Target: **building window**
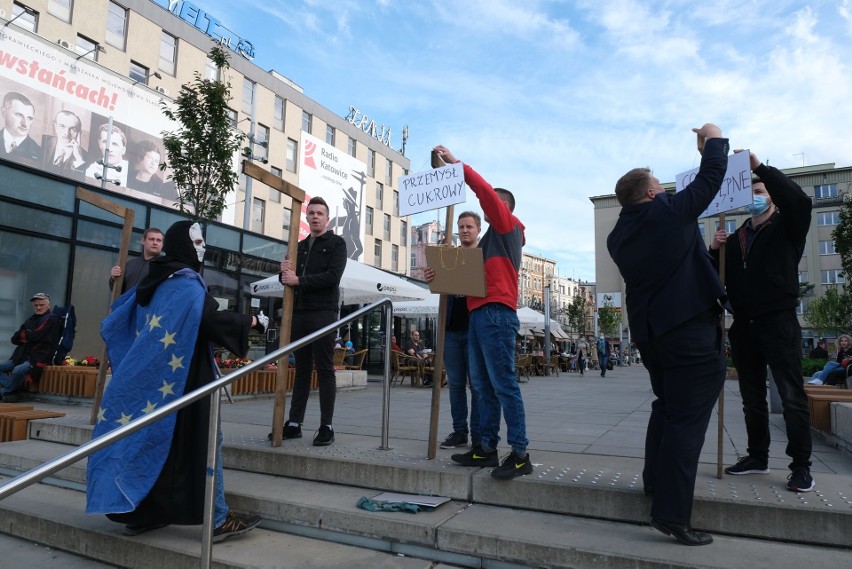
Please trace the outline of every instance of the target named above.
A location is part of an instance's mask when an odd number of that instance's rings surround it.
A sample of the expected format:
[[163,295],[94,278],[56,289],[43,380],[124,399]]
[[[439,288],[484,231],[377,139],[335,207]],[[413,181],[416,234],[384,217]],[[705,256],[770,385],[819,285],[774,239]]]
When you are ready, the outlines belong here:
[[827,241],[819,241],[819,255],[831,255],[836,254],[835,245],[834,239]]
[[48,12],[52,15],[66,22],[70,23],[73,5],[73,0],[49,0],[48,5]]
[[288,138],[287,142],[286,163],[286,170],[295,173],[297,170],[297,165],[298,143],[294,140]]
[[391,216],[388,214],[384,214],[384,239],[389,241],[391,238]]
[[840,221],[840,211],[830,211],[826,212],[817,212],[817,224],[820,226],[834,226],[839,225]]
[[354,157],[356,156],[357,148],[357,143],[355,139],[349,136],[348,141],[348,145],[347,149],[350,156]]
[[177,38],[162,30],[161,35],[159,65],[159,69],[173,76],[176,72]]
[[83,57],[93,61],[97,61],[100,48],[99,44],[79,34],[76,41],[75,52]]
[[143,83],[147,85],[149,77],[149,69],[146,67],[136,62],[132,61],[131,60],[128,77],[135,82],[139,82]]
[[383,209],[383,184],[378,182],[377,181],[375,191],[375,201],[377,209]]
[[814,195],[815,199],[820,199],[833,198],[838,196],[837,184],[824,184],[820,185],[814,186]]
[[798,281],[799,283],[803,283],[808,281],[808,272],[806,271],[799,271],[798,276]]
[[258,123],[256,127],[254,142],[252,146],[252,154],[258,159],[268,159],[269,154],[268,152],[268,148],[270,129],[264,125]]
[[376,239],[374,243],[374,262],[376,267],[380,268],[382,263],[382,241],[377,239]]
[[212,81],[220,81],[220,69],[216,65],[214,61],[208,57],[205,64],[205,79]]
[[417,268],[417,259],[416,254],[412,253],[411,252],[410,259],[410,268],[413,269]]
[[699,222],[698,224],[698,228],[700,235],[704,236],[705,226],[706,225],[702,222]]
[[285,101],[283,98],[276,96],[274,106],[274,115],[273,126],[277,129],[283,131],[285,124]]
[[229,125],[233,128],[236,128],[238,123],[238,112],[228,107],[227,112]]
[[407,246],[408,242],[407,225],[407,221],[400,221],[400,242],[402,246]]
[[399,216],[399,193],[396,189],[393,192],[393,215],[398,216]]
[[368,170],[368,175],[375,178],[375,166],[376,152],[373,150],[368,150],[368,165],[367,163]]
[[255,83],[247,78],[244,78],[242,93],[242,112],[248,116],[252,116],[252,102],[254,97]]
[[12,17],[8,19],[10,21],[14,20],[14,25],[31,32],[36,33],[38,25],[38,21],[39,13],[29,7],[14,1],[12,8]]
[[387,160],[386,163],[386,184],[391,185],[393,184],[393,163],[391,160]]
[[122,6],[110,1],[108,7],[106,37],[106,43],[124,51],[126,46],[128,15],[128,10]]
[[825,285],[828,284],[845,284],[845,279],[842,273],[842,269],[832,269],[830,270],[821,270],[821,284]]
[[335,140],[336,136],[335,128],[327,124],[326,129],[326,143],[332,146],[336,145],[335,144]]
[[285,209],[283,212],[283,228],[285,236],[288,236],[289,234],[291,222],[291,210]]
[[252,231],[262,234],[264,233],[265,201],[257,198],[253,198],[252,209]]
[[[281,203],[281,192],[275,189],[270,188],[269,193],[269,201],[276,203]],[[283,176],[283,172],[281,169],[274,166],[270,166],[270,172],[275,176],[282,178]]]
[[[725,231],[729,234],[733,234],[736,230],[736,220],[726,220],[725,225]],[[721,227],[718,220],[714,222],[714,231],[718,230]]]
[[399,266],[399,247],[396,245],[392,245],[392,263],[391,268],[394,272],[399,270],[398,264]]
[[302,116],[302,130],[310,134],[312,133],[312,115],[304,110]]
[[372,207],[366,206],[365,223],[365,232],[368,236],[373,234],[373,211],[374,211]]

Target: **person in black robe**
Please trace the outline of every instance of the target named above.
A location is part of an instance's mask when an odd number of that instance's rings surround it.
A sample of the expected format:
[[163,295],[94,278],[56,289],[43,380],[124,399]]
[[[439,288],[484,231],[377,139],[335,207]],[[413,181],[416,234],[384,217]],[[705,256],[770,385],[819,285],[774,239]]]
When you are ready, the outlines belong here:
[[[126,525],[125,534],[134,535],[172,524],[193,525],[202,523],[209,425],[210,399],[205,398],[177,412],[168,453],[150,490],[132,510],[96,505],[98,494],[111,492],[110,482],[114,479],[121,494],[129,494],[125,488],[145,476],[144,468],[137,467],[133,473],[132,460],[121,461],[118,474],[100,474],[99,464],[109,463],[108,457],[101,457],[100,461],[93,460],[111,447],[93,455],[89,467],[89,513],[106,513],[109,519]],[[200,298],[196,297],[201,312],[184,387],[174,396],[180,396],[208,383],[215,378],[212,345],[216,344],[242,357],[248,352],[248,335],[253,327],[263,332],[268,324],[268,318],[262,314],[251,316],[229,311],[218,311],[218,303],[204,288]],[[134,297],[139,309],[177,302],[173,297],[162,297],[171,286],[192,287],[203,260],[204,243],[199,226],[189,221],[179,221],[166,232],[163,248],[165,255],[152,260],[149,272],[136,289],[127,293],[118,300],[110,317],[121,314],[119,304],[125,296]],[[225,502],[222,475],[221,432],[219,436],[216,483],[214,542],[248,532],[259,523],[261,517],[236,514],[229,510]],[[130,373],[122,376],[123,365],[119,364],[111,382],[134,381]],[[118,403],[102,404],[102,416],[106,418],[110,408]],[[176,327],[172,332],[179,338],[187,335],[185,330]],[[93,488],[100,475],[107,483]],[[164,419],[126,439],[153,428]],[[154,396],[142,395],[142,399],[159,400]],[[109,341],[105,320],[104,337]],[[156,350],[149,351],[152,359],[156,357]],[[108,400],[110,384],[103,400]],[[140,456],[140,463],[150,457]],[[143,367],[135,362],[133,369]],[[153,383],[155,389],[158,376]]]

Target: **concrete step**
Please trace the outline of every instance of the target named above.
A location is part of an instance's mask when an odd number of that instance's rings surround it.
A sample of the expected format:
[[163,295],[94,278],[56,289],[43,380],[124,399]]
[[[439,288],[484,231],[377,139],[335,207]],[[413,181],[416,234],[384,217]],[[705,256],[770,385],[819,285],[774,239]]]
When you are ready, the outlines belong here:
[[[215,566],[226,568],[283,567],[369,567],[432,568],[436,562],[447,566],[516,568],[527,567],[632,569],[713,568],[749,567],[755,569],[808,566],[822,567],[845,566],[850,555],[847,549],[781,543],[715,535],[715,544],[702,548],[684,548],[646,525],[622,523],[479,504],[448,503],[433,511],[415,515],[383,512],[369,513],[354,506],[363,489],[279,478],[244,472],[225,472],[231,507],[263,513],[264,523],[248,536],[213,546]],[[166,567],[178,569],[197,566],[200,546],[200,527],[173,527],[130,538],[121,535],[121,527],[102,516],[84,515],[85,496],[80,492],[40,484],[0,502],[0,531],[120,567]],[[361,547],[339,544],[336,540],[358,543]],[[401,557],[375,549],[407,555]]]
[[[80,492],[43,485],[36,485],[0,502],[0,532],[32,541],[118,567],[149,569],[155,567],[174,569],[196,569],[200,559],[200,526],[175,526],[134,537],[122,536],[122,525],[110,522],[103,516],[88,516],[84,513],[85,495]],[[322,541],[297,535],[291,535],[260,528],[245,536],[214,545],[213,562],[217,569],[268,569],[284,567],[338,568],[347,567],[417,569],[430,569],[436,566],[431,561],[359,547]],[[29,562],[21,567],[36,567]]]
[[[376,437],[347,435],[345,444],[313,448],[310,436],[284,442],[281,448],[273,448],[255,426],[238,423],[224,423],[223,461],[228,469],[373,490],[444,496],[464,502],[643,524],[649,521],[650,501],[641,490],[642,459],[536,451],[530,454],[536,469],[533,474],[507,483],[493,480],[486,469],[466,468],[451,462],[450,455],[458,451],[444,451],[434,460],[425,459],[421,441],[394,440],[392,450],[378,450]],[[852,546],[852,476],[822,473],[816,475],[817,490],[809,493],[793,493],[786,489],[787,471],[772,470],[769,475],[729,476],[717,480],[714,467],[701,463],[696,486],[693,525],[707,531],[745,537],[844,547]],[[29,448],[24,441],[0,444],[0,467],[22,472],[66,451],[66,446],[50,443]],[[31,436],[63,441],[79,441],[90,427],[62,418],[33,422]],[[85,471],[81,463],[56,477],[84,484]],[[512,484],[512,492],[506,492],[506,484]]]

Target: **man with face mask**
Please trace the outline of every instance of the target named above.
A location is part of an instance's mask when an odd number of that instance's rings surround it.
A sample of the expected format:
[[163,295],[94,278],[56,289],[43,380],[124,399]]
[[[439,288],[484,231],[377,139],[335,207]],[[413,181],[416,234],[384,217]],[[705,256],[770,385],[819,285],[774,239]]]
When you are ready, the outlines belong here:
[[720,247],[724,245],[726,253],[726,287],[734,319],[729,333],[733,361],[737,370],[748,439],[747,455],[724,471],[732,475],[767,474],[770,439],[766,385],[768,364],[782,400],[788,442],[785,452],[792,458],[787,488],[797,492],[811,491],[815,485],[810,472],[811,441],[809,413],[801,366],[801,331],[796,312],[799,301],[798,270],[811,220],[812,202],[800,187],[775,168],[762,164],[755,154],[750,154],[750,167],[759,180],[752,183],[754,202],[747,208],[751,216],[730,238],[722,228],[715,233],[710,248],[717,259]]
[[[255,316],[220,310],[199,273],[206,248],[199,224],[183,220],[172,225],[164,237],[163,255],[151,261],[149,271],[137,287],[119,298],[102,324],[102,335],[107,345],[113,375],[104,394],[93,436],[97,437],[214,380],[212,345],[219,345],[242,357],[247,353],[249,332],[253,327],[263,334],[269,319],[261,313]],[[135,535],[172,524],[193,525],[202,523],[205,486],[209,413],[209,398],[205,398],[94,454],[88,461],[88,491],[87,514],[107,514],[111,520],[125,524],[125,535]],[[259,523],[260,517],[235,514],[225,503],[222,475],[220,432],[214,502],[214,543],[248,532]]]

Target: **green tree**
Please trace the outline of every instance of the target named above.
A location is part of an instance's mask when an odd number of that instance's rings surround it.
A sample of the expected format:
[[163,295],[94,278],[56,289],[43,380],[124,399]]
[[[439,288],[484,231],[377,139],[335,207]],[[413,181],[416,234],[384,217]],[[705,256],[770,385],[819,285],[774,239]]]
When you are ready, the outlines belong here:
[[162,101],[161,106],[166,117],[180,125],[174,132],[163,132],[163,142],[166,150],[168,162],[161,165],[161,169],[172,168],[171,178],[177,185],[179,210],[195,219],[210,220],[218,218],[225,207],[225,199],[237,182],[238,176],[233,167],[234,154],[239,150],[245,135],[233,127],[229,119],[230,83],[222,80],[225,71],[229,68],[227,51],[221,46],[216,44],[209,52],[209,57],[217,68],[220,79],[215,81],[203,78],[199,72],[195,72],[193,82],[182,86],[180,94],[171,104]]
[[586,316],[586,299],[578,295],[574,297],[574,298],[567,308],[567,315],[570,328],[581,336],[585,336]]
[[605,302],[604,306],[598,309],[598,326],[600,331],[604,333],[605,336],[610,337],[618,336],[619,334],[621,322],[621,312],[612,306],[610,302]]
[[835,336],[852,329],[852,313],[845,308],[849,305],[842,292],[838,292],[837,287],[828,287],[823,296],[811,299],[804,308],[803,315],[806,322],[817,331],[818,336],[831,335]]

